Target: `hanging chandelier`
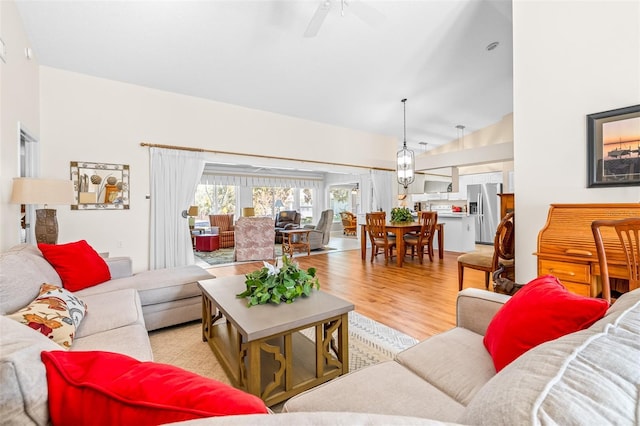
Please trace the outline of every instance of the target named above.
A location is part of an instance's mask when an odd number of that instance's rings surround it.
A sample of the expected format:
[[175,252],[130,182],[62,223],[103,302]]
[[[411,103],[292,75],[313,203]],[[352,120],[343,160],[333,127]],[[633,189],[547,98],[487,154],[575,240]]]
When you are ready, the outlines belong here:
[[415,161],[414,152],[407,148],[406,135],[406,104],[407,98],[400,100],[403,104],[404,114],[404,137],[403,148],[397,152],[397,180],[399,184],[403,185],[405,192],[410,184],[414,182],[415,176]]

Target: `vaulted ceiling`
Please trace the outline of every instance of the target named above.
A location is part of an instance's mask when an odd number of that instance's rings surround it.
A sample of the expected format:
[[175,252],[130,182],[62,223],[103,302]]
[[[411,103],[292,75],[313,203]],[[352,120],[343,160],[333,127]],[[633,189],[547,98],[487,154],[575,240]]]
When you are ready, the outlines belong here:
[[[17,4],[36,58],[43,65],[164,90],[355,129],[403,138],[403,112],[401,99],[406,98],[407,141],[410,147],[424,150],[457,139],[456,125],[464,124],[466,134],[494,123],[512,111],[512,34],[511,1],[501,0],[344,1],[336,0],[286,1],[211,0],[207,1],[48,1],[18,0]],[[499,45],[491,51],[488,46],[495,41]]]

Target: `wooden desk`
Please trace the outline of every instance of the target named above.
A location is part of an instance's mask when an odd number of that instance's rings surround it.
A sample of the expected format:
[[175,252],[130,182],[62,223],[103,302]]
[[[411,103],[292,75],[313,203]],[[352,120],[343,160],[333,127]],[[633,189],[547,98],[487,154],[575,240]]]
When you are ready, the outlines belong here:
[[[621,219],[629,217],[640,217],[640,203],[612,203],[608,204],[551,204],[546,224],[539,233],[537,250],[535,254],[538,258],[538,275],[550,274],[556,276],[571,292],[586,296],[597,297],[601,290],[601,283],[596,278],[599,274],[599,262],[591,227],[592,221],[600,219]],[[614,278],[629,279],[623,252],[619,245],[619,241],[615,232],[603,233],[603,240],[613,253],[608,262],[610,277]]]
[[283,230],[279,232],[282,234],[282,249],[284,254],[289,254],[290,258],[293,258],[295,250],[303,251],[306,250],[308,257],[310,254],[310,246],[309,235],[312,229],[300,228],[298,229]]
[[[417,222],[410,222],[406,223],[390,223],[386,224],[387,231],[394,233],[396,237],[397,259],[396,265],[402,268],[405,250],[404,247],[404,234],[409,232],[420,231],[421,227],[421,224]],[[436,230],[438,245],[438,251],[439,259],[443,259],[444,251],[444,224],[438,223],[436,226]],[[361,239],[361,257],[363,261],[366,259],[366,249],[367,229],[366,224],[361,224],[361,231],[360,235]]]

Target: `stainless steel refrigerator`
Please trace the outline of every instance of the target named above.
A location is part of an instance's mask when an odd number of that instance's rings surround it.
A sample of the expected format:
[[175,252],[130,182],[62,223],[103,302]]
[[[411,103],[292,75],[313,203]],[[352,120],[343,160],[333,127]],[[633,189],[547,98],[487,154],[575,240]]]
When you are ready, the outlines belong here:
[[475,217],[476,243],[483,244],[493,244],[498,225],[500,221],[499,198],[497,194],[502,193],[502,184],[498,183],[486,183],[480,184],[467,185],[467,198],[469,205],[469,213]]

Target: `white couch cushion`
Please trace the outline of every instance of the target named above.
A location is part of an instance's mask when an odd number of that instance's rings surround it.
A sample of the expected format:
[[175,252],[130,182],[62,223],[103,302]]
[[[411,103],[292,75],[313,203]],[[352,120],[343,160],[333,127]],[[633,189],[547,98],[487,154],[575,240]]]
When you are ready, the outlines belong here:
[[189,420],[184,422],[173,423],[169,425],[198,426],[219,425],[234,426],[328,426],[411,426],[449,426],[453,424],[422,418],[365,413],[343,412],[307,412],[301,413],[257,414],[212,417],[204,419]]
[[142,306],[179,300],[201,295],[201,291],[197,286],[197,281],[215,278],[197,265],[190,265],[181,267],[153,270],[138,273],[130,277],[117,279],[82,290],[76,293],[82,297],[89,294],[96,294],[117,289],[132,288],[136,289],[139,293]]
[[44,258],[36,246],[25,244],[20,244],[0,254],[0,315],[12,313],[24,307],[30,303],[38,296],[40,287],[44,282],[62,287],[61,281],[55,270]]
[[483,344],[483,336],[463,328],[456,328],[434,336],[396,355],[396,361],[452,398],[465,406],[471,401],[476,393],[496,374],[492,359]]
[[345,411],[421,417],[442,421],[453,421],[464,411],[463,406],[436,388],[396,362],[388,361],[358,370],[293,397],[284,404],[283,412]]
[[499,424],[636,424],[640,423],[638,402],[640,395],[640,300],[608,317],[616,321],[608,324],[600,323],[596,326],[543,344],[525,353],[504,369],[479,391],[462,416],[457,420],[461,423],[494,425]]
[[149,339],[145,326],[138,323],[126,326],[117,328],[90,335],[80,338],[76,338],[70,351],[91,351],[96,350],[119,353],[127,355],[141,361],[153,361],[153,356]]
[[[139,297],[136,291],[132,289],[125,289],[90,295],[83,295],[82,298],[87,306],[87,311],[85,318],[76,332],[76,338],[84,337],[105,331],[122,327],[134,324],[140,324],[144,326],[144,320],[140,305]],[[76,296],[81,292],[75,292]]]
[[25,325],[0,315],[0,423],[21,425],[28,424],[47,425],[49,420],[48,407],[48,394],[46,372],[40,357],[41,351],[60,350],[60,346],[48,339],[43,335]]

